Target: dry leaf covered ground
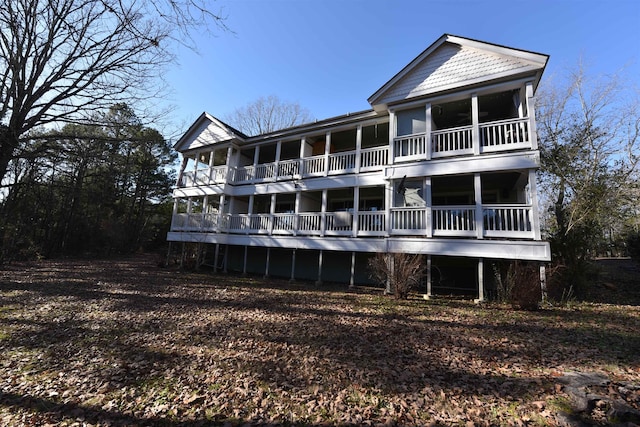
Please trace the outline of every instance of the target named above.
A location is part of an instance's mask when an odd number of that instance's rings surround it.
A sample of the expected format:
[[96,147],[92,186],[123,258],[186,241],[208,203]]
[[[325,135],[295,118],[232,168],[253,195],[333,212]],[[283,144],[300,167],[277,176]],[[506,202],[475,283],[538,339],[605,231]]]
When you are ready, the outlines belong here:
[[496,306],[478,306],[465,301],[411,299],[400,303],[377,292],[323,288],[231,276],[190,273],[158,268],[150,257],[112,261],[50,261],[5,266],[0,272],[0,425],[292,425],[557,425],[557,411],[568,410],[568,398],[556,379],[566,371],[598,372],[629,388],[611,387],[605,392],[640,410],[640,358],[640,305],[582,304],[567,308],[549,308],[536,312],[522,312]]

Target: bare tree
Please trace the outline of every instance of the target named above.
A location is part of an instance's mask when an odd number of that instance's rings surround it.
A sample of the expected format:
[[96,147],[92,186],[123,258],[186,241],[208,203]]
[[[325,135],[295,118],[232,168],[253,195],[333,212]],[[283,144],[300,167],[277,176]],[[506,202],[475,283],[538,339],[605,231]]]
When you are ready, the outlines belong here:
[[567,265],[570,278],[575,279],[585,272],[584,262],[593,256],[598,246],[603,243],[603,236],[623,224],[628,207],[637,204],[632,198],[637,180],[640,144],[640,99],[630,86],[626,85],[618,76],[589,76],[581,65],[568,78],[564,84],[555,85],[547,82],[537,94],[537,121],[540,140],[542,191],[552,213],[547,222],[547,229],[556,261]]
[[81,122],[92,116],[94,112],[122,102],[132,105],[158,95],[162,89],[160,77],[164,66],[173,60],[171,47],[193,43],[189,36],[193,29],[213,24],[224,28],[224,18],[207,10],[205,0],[7,0],[0,9],[0,180],[6,176],[9,163],[28,150],[26,134],[31,130],[54,123]]
[[294,126],[310,122],[313,119],[308,110],[302,107],[297,103],[288,103],[281,100],[276,95],[271,95],[267,97],[260,97],[255,101],[243,107],[237,109],[232,113],[224,117],[226,122],[248,135],[259,135]]

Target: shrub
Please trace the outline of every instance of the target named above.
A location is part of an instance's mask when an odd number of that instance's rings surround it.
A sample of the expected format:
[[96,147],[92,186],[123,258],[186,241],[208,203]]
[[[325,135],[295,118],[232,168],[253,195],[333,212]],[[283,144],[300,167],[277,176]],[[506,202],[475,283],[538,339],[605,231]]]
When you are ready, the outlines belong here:
[[397,299],[405,299],[408,297],[410,290],[418,285],[424,272],[425,266],[421,255],[401,253],[378,253],[368,260],[368,267],[371,278],[386,286],[386,292],[393,293]]

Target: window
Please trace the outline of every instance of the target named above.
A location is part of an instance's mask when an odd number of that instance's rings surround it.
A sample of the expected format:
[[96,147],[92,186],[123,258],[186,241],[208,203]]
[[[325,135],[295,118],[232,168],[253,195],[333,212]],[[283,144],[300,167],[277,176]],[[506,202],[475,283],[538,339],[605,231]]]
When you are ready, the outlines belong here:
[[401,111],[397,112],[397,136],[408,135],[420,133],[424,133],[426,130],[426,116],[425,107]]

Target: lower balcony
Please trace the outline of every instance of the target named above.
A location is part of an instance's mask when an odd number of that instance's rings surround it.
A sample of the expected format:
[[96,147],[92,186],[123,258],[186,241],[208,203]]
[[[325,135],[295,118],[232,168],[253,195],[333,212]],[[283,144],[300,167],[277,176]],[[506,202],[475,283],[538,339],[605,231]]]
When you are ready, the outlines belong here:
[[179,213],[173,215],[171,231],[268,235],[371,237],[398,236],[523,239],[535,239],[532,207],[528,205],[514,204],[500,204],[477,207],[472,205],[451,206],[391,208],[389,215],[384,211],[365,211],[354,213],[349,211],[259,214]]

